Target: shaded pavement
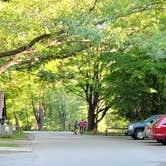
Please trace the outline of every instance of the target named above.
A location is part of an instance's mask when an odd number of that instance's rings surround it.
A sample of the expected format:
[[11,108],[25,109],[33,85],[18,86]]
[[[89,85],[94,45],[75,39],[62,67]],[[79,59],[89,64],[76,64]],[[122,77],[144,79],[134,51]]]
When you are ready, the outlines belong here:
[[100,165],[121,166],[123,165],[128,166],[166,166],[166,160],[165,156],[166,152],[166,147],[154,141],[147,140],[139,141],[133,140],[129,137],[116,137],[94,136],[74,136],[69,132],[31,132],[31,134],[34,138],[34,141],[30,140],[29,144],[27,143],[28,146],[22,147],[32,149],[29,151],[6,152],[4,153],[0,152],[0,166],[77,166],[102,166]]

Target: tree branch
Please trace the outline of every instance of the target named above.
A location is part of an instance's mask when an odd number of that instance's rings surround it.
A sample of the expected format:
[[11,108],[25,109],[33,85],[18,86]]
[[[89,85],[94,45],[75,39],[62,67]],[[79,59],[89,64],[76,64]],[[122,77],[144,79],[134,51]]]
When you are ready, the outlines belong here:
[[106,107],[103,111],[101,116],[98,120],[97,118],[97,123],[99,123],[104,117],[109,110],[110,107]]
[[79,51],[80,52],[85,50],[89,47],[85,47],[81,48],[77,50],[74,52],[69,53],[64,55],[56,55],[42,56],[41,55],[36,57],[30,58],[25,60],[17,61],[16,65],[23,65],[29,63],[38,63],[39,61],[42,62],[49,60],[62,59],[70,58],[71,57],[75,57]]
[[5,70],[11,66],[13,66],[16,62],[20,56],[21,55],[16,55],[13,57],[4,64],[1,66],[0,67],[0,74],[2,74]]
[[132,14],[137,13],[143,12],[144,11],[152,9],[153,7],[154,6],[161,3],[161,1],[157,1],[155,2],[151,2],[142,7],[141,8],[137,7],[131,9],[125,14],[120,14],[115,16],[115,19],[125,17]]
[[51,35],[49,34],[44,34],[42,35],[41,35],[35,38],[27,44],[25,44],[25,45],[10,51],[5,52],[1,52],[0,54],[0,58],[6,57],[9,56],[15,55],[22,52],[30,49],[34,44],[43,39],[49,38]]
[[79,89],[73,89],[72,87],[72,89],[68,87],[66,88],[73,94],[80,97],[81,98],[85,100],[86,100],[85,96],[81,94],[83,93],[80,91],[77,90]]
[[43,56],[39,56],[37,57],[31,58],[24,60],[19,60],[20,56],[21,55],[16,55],[11,59],[4,64],[5,65],[0,66],[0,74],[1,74],[6,71],[9,67],[16,65],[24,65],[30,63],[36,63],[40,61],[52,60],[57,59],[63,59],[68,58],[73,56],[77,56],[73,54],[71,55],[67,55],[59,56],[55,55],[42,57]]
[[98,0],[95,0],[94,4],[89,10],[89,12],[92,12],[95,8]]
[[[0,67],[0,74],[1,74],[8,68],[14,65],[19,65],[19,64],[21,65],[33,62],[34,63],[39,61],[39,60],[41,61],[55,59],[64,59],[70,57],[72,57],[75,53],[70,53],[66,55],[61,56],[57,55],[53,55],[44,57],[40,56],[32,58],[30,58],[26,60],[19,60],[19,59],[22,55],[24,56],[30,54],[36,53],[39,50],[33,49],[35,50],[26,50],[15,55],[4,64],[1,66]],[[44,49],[48,49],[48,48],[57,46],[61,45],[65,43],[65,44],[77,42],[85,43],[89,43],[91,41],[87,40],[79,40],[67,41],[63,43],[59,40],[55,40],[53,41],[47,45],[46,45]],[[76,50],[76,53],[82,51],[85,49],[89,48],[87,47],[85,48],[81,48],[80,50]]]
[[[127,13],[125,14],[118,14],[111,18],[113,19],[117,19],[129,16],[130,15],[135,13],[139,13],[144,11],[152,9],[154,6],[159,4],[163,2],[161,1],[157,1],[155,2],[151,2],[141,7],[137,7],[129,9]],[[107,21],[104,19],[102,20],[100,20],[95,23],[95,25],[99,25],[104,23],[105,22]]]

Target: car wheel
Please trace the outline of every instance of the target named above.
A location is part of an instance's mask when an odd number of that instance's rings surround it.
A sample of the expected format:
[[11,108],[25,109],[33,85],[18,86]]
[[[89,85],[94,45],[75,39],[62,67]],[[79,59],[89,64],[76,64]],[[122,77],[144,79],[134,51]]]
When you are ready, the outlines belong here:
[[164,141],[160,142],[164,145],[166,145],[166,142]]
[[162,141],[157,139],[156,141],[159,143],[163,142]]
[[132,135],[130,136],[134,139],[138,139],[134,136],[136,135]]
[[143,140],[144,138],[144,136],[143,129],[137,129],[135,132],[135,138],[139,140]]
[[160,142],[163,143],[161,144],[166,145],[166,138]]

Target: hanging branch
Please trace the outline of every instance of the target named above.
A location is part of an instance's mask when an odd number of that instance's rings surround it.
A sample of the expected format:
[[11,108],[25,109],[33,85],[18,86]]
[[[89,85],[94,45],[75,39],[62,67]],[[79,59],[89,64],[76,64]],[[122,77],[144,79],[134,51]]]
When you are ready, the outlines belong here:
[[13,66],[16,62],[20,56],[21,55],[16,55],[13,57],[4,64],[1,66],[0,67],[0,74],[2,74],[5,70],[11,66]]
[[126,14],[119,14],[115,16],[115,19],[128,16],[129,15],[136,13],[138,13],[148,10],[153,9],[154,6],[160,4],[161,2],[162,1],[158,1],[154,2],[151,2],[147,4],[142,7],[138,7],[132,8],[129,10],[128,11]]
[[[0,74],[1,74],[8,68],[14,65],[19,65],[19,64],[21,65],[29,63],[36,63],[40,61],[42,61],[54,59],[64,59],[70,57],[75,56],[75,54],[74,52],[64,55],[58,55],[42,56],[41,55],[36,57],[35,57],[24,60],[19,59],[23,56],[30,55],[39,51],[35,49],[32,50],[26,50],[22,52],[12,56],[6,63],[1,66],[0,67]],[[64,44],[68,44],[77,42],[80,43],[89,43],[92,41],[88,40],[74,40],[62,42],[62,41],[56,39],[56,40],[53,41],[47,45],[46,45],[44,49],[48,49],[52,47],[58,46]],[[83,47],[85,48],[81,48],[77,50],[76,49],[76,53],[84,50],[85,49],[89,48],[87,47]]]
[[108,106],[106,107],[101,111],[102,113],[101,117],[98,119],[97,118],[97,123],[99,123],[105,116],[108,111],[109,111],[110,107],[111,106]]
[[98,0],[95,0],[93,7],[92,6],[89,10],[89,12],[92,12],[95,8]]
[[49,34],[44,34],[42,35],[41,35],[35,38],[27,44],[25,44],[25,45],[20,47],[13,50],[12,50],[5,52],[1,52],[0,54],[0,58],[6,57],[9,56],[15,55],[24,51],[28,50],[36,43],[43,39],[49,38],[51,35]]
[[[127,13],[123,14],[118,14],[111,18],[113,19],[117,19],[121,18],[126,17],[132,14],[138,13],[149,10],[153,9],[153,7],[157,5],[162,3],[162,1],[158,1],[154,2],[151,2],[141,7],[137,7],[129,9]],[[106,21],[107,20],[103,19],[98,21],[94,24],[96,25],[99,25],[105,23]]]
[[[20,62],[18,59],[17,63],[14,64],[17,66],[16,69],[22,69],[22,67],[19,67],[27,64],[31,64],[33,65],[38,64],[40,61],[41,63],[44,62],[51,60],[64,59],[73,57],[77,56],[77,52],[78,53],[85,50],[89,48],[90,47],[84,47],[82,48],[81,48],[77,50],[76,50],[73,52],[63,55],[57,55],[41,56],[42,55],[35,57],[24,60],[20,60]],[[0,73],[1,75],[1,70]]]

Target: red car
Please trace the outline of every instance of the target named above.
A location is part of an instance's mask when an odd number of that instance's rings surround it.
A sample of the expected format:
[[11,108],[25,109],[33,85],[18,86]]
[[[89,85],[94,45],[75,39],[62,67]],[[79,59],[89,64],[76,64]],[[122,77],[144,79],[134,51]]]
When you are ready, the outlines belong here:
[[153,125],[151,127],[151,132],[150,137],[153,139],[157,140],[157,141],[162,143],[162,144],[166,145],[166,115],[161,116],[154,124],[153,122]]

